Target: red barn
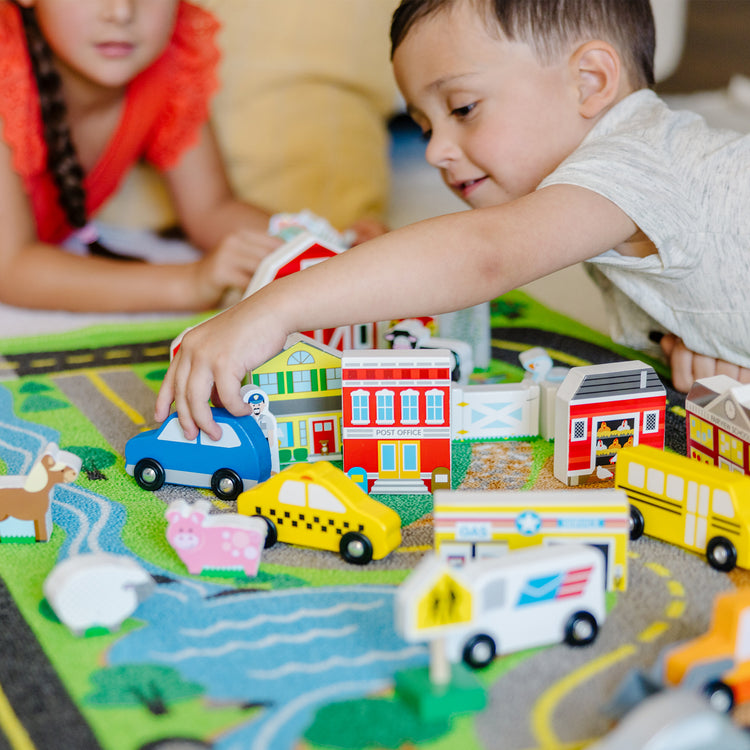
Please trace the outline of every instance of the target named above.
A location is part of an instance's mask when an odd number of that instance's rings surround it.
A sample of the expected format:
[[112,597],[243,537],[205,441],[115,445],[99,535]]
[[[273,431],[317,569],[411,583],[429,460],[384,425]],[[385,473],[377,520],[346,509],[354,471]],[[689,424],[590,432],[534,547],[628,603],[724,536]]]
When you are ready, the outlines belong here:
[[[255,273],[244,295],[249,296],[274,280],[294,273],[326,260],[342,252],[343,248],[324,242],[308,232],[302,232],[263,259]],[[365,323],[335,328],[302,332],[319,343],[341,351],[345,349],[372,349],[377,346],[380,325],[375,323]],[[381,326],[386,329],[387,324]]]
[[449,352],[442,350],[377,350],[369,351],[345,351],[342,360],[343,463],[345,471],[370,493],[402,494],[423,493],[433,490],[433,480],[441,487],[450,487],[451,446],[450,408],[451,404],[451,360]]
[[663,449],[665,427],[666,391],[653,367],[639,361],[622,362],[572,368],[560,386],[556,395],[554,470],[555,477],[566,484],[577,484],[581,476],[593,474],[601,467],[613,472],[619,449],[628,445],[646,444]]

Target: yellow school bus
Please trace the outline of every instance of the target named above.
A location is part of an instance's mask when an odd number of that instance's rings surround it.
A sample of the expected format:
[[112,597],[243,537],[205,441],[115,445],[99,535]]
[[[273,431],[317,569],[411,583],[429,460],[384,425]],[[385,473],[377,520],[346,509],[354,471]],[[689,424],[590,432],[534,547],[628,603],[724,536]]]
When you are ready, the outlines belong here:
[[750,567],[750,548],[747,541],[750,528],[750,476],[706,464],[697,460],[644,445],[624,448],[619,454],[616,467],[615,486],[625,491],[631,501],[631,539],[636,539],[644,533],[670,543],[706,555],[709,564],[721,571]]
[[506,552],[536,545],[586,544],[601,550],[605,560],[605,581],[607,590],[625,590],[627,586],[627,555],[630,527],[628,499],[624,492],[608,489],[561,489],[548,491],[508,491],[436,490],[434,494],[434,544],[436,553],[452,565],[461,565],[471,560],[500,556]]

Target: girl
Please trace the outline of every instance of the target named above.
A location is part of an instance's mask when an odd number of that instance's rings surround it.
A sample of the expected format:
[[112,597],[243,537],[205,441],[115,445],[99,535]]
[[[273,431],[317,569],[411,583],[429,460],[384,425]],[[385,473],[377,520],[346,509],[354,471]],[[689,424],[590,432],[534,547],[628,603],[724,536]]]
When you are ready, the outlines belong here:
[[[0,0],[0,227],[0,302],[18,306],[79,311],[138,311],[207,309],[216,304],[228,287],[245,287],[261,259],[280,243],[266,234],[268,214],[233,198],[208,121],[208,101],[216,86],[215,67],[220,57],[214,40],[218,25],[210,14],[182,0]],[[163,172],[187,238],[205,254],[199,261],[180,265],[153,265],[122,260],[101,248],[88,219],[114,191],[131,166],[143,157]],[[73,231],[91,250],[82,256],[62,251],[59,246]]]

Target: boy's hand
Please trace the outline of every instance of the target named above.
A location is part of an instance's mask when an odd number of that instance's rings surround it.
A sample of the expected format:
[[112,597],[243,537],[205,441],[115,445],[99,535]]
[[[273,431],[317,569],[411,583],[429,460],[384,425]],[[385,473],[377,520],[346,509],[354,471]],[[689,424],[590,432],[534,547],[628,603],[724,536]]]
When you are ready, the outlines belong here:
[[695,353],[686,348],[682,340],[672,334],[665,334],[660,341],[661,347],[667,357],[672,370],[672,379],[675,388],[682,392],[687,392],[695,380],[719,374],[725,374],[742,383],[750,383],[750,369],[741,367],[722,360],[713,358]]
[[217,441],[221,436],[221,429],[213,419],[208,398],[213,396],[214,404],[223,406],[236,417],[250,413],[250,407],[241,398],[240,389],[245,375],[254,367],[264,362],[283,348],[286,336],[272,311],[268,312],[261,303],[257,303],[254,296],[249,298],[187,332],[169,368],[156,400],[155,419],[161,423],[168,415],[173,401],[178,412],[178,419],[187,439],[195,439],[200,428]]
[[225,238],[216,249],[194,264],[194,274],[193,278],[195,306],[199,309],[207,309],[217,304],[228,288],[238,288],[244,291],[261,261],[270,253],[284,243],[278,238],[269,236],[265,231],[247,229],[243,229]]

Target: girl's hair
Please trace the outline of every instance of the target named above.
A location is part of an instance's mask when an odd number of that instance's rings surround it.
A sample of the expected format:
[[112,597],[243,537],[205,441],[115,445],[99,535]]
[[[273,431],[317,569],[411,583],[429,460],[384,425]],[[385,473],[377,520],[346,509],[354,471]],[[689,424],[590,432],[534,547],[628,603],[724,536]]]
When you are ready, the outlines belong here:
[[[63,97],[61,77],[55,67],[53,53],[40,29],[33,8],[19,6],[33,72],[38,89],[44,138],[47,148],[47,164],[58,190],[58,201],[70,225],[75,229],[80,229],[88,223],[85,205],[86,195],[83,183],[85,175],[72,140],[67,118],[67,108]],[[96,239],[84,240],[92,253],[105,256],[122,258],[103,247]]]
[[653,65],[655,46],[655,32],[653,15],[649,0],[402,0],[393,15],[391,30],[391,56],[395,52],[413,26],[422,20],[440,12],[444,12],[461,2],[472,2],[478,13],[484,16],[489,30],[500,32],[506,40],[528,43],[542,63],[547,63],[559,58],[573,44],[598,37],[612,44],[622,57],[633,86],[650,88],[654,83]]

